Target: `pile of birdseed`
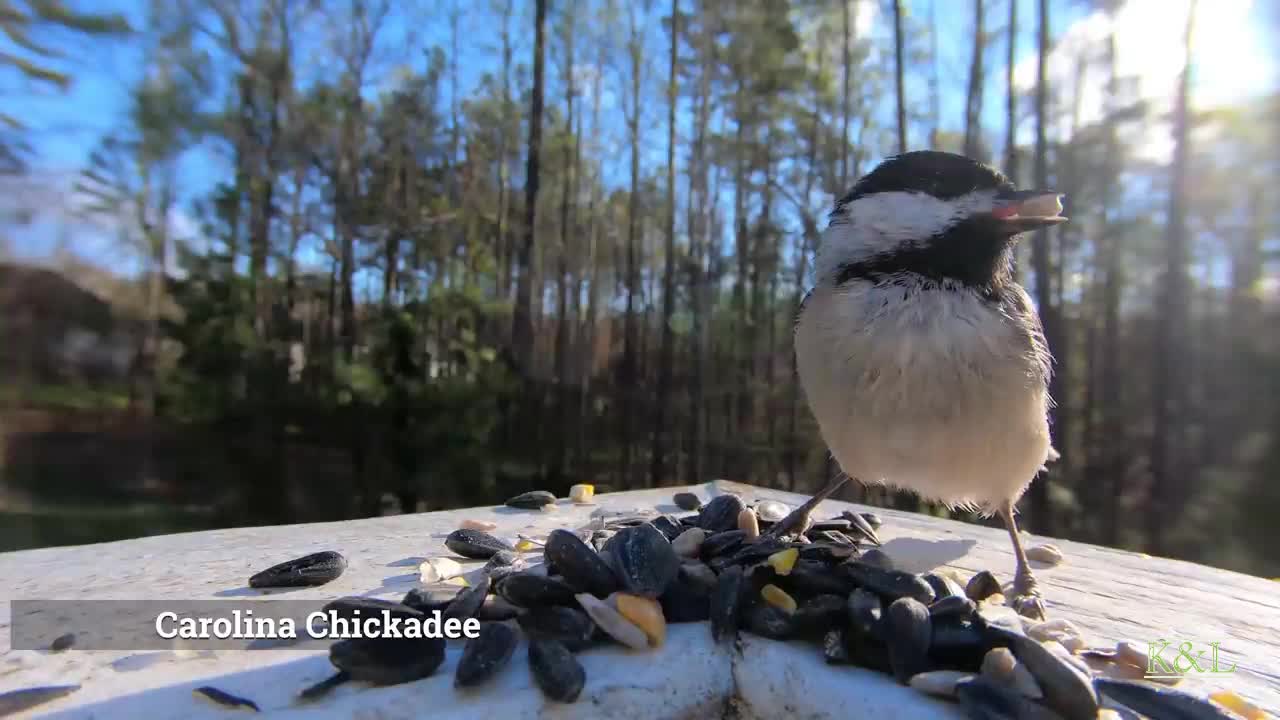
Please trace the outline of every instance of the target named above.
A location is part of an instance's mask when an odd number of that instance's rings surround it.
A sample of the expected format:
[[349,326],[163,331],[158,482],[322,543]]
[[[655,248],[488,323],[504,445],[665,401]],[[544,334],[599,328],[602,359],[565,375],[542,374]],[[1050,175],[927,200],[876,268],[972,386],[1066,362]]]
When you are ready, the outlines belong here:
[[[1071,621],[1023,619],[1006,606],[1001,582],[987,570],[964,579],[947,570],[918,574],[899,570],[879,547],[879,516],[849,512],[822,521],[811,518],[819,497],[795,509],[773,500],[749,504],[735,494],[720,494],[705,504],[694,493],[677,493],[672,500],[685,514],[595,512],[585,527],[552,530],[545,538],[521,538],[515,545],[492,534],[496,524],[470,520],[449,534],[443,545],[452,555],[487,563],[460,588],[410,591],[399,603],[357,596],[337,598],[323,608],[346,618],[385,612],[403,618],[477,619],[481,630],[466,643],[453,680],[459,690],[484,686],[509,664],[523,635],[528,641],[527,661],[539,690],[552,702],[575,703],[586,685],[586,671],[575,655],[600,644],[618,644],[640,653],[664,643],[669,623],[705,623],[714,642],[731,643],[743,632],[777,641],[811,645],[830,663],[881,672],[924,693],[953,700],[972,718],[1087,720],[1095,718],[1263,718],[1263,713],[1232,693],[1215,694],[1211,700],[1139,680],[1147,661],[1141,650],[1128,642],[1106,649],[1090,648]],[[329,647],[335,675],[299,692],[299,702],[313,701],[340,684],[393,685],[430,677],[444,664],[446,639],[375,637],[340,639]],[[347,561],[338,551],[326,551],[291,560],[254,574],[249,584],[257,588],[325,585],[343,574]],[[462,564],[443,554],[421,563],[422,582],[432,585],[464,579]],[[553,511],[556,497],[535,490],[510,499],[506,505],[536,512]],[[194,692],[221,705],[258,710],[253,701],[206,685]],[[0,709],[15,702],[29,708],[42,690],[52,700],[55,688],[30,688],[0,695]],[[570,496],[575,503],[591,503],[591,486],[575,486]],[[1045,561],[1061,560],[1061,551],[1042,545]]]

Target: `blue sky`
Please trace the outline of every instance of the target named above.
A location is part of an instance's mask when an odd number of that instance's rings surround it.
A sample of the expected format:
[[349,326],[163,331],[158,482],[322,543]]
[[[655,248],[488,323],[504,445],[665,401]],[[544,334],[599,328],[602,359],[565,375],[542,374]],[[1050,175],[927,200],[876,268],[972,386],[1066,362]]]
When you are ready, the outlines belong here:
[[[5,186],[34,197],[45,213],[28,226],[5,228],[14,255],[35,259],[49,256],[61,243],[80,255],[114,264],[124,261],[108,231],[68,220],[67,189],[101,135],[120,125],[127,111],[128,88],[139,80],[142,50],[130,42],[100,43],[48,36],[53,45],[72,49],[76,57],[64,65],[77,75],[75,84],[65,95],[49,89],[30,90],[3,76],[0,85],[32,129],[30,139],[35,149],[32,177]],[[1262,1],[1220,0],[1212,13],[1200,13],[1204,42],[1198,53],[1197,90],[1226,102],[1261,83],[1274,87],[1276,51],[1259,29],[1272,26]],[[1179,63],[1169,53],[1177,50],[1181,28],[1178,0],[1132,0],[1120,24],[1127,68],[1150,80],[1148,94],[1160,97]],[[972,4],[965,0],[907,0],[907,13],[921,24],[936,11],[943,128],[960,130],[972,34]],[[484,72],[497,67],[499,55],[498,19],[483,0],[463,14],[459,56],[461,96],[466,97]],[[384,49],[440,45],[448,50],[447,0],[398,4],[379,38]],[[999,34],[988,47],[985,126],[997,151],[1003,133],[1006,2],[987,0],[987,32]],[[1065,45],[1080,39],[1096,39],[1100,31],[1083,2],[1056,0],[1050,4],[1054,34]],[[181,177],[184,203],[207,192],[214,180],[226,177],[223,159],[204,148],[185,157]],[[1034,81],[1035,1],[1019,0],[1020,31],[1018,77],[1027,89]],[[665,163],[665,108],[653,103],[648,107],[646,167],[653,168]],[[655,19],[668,11],[665,3],[656,3],[648,39],[651,79],[660,82],[666,67],[665,34]],[[374,96],[398,65],[424,66],[424,53],[399,58],[384,51],[375,55],[368,93]],[[872,16],[870,42],[885,48],[892,30],[879,0],[863,0],[862,17]],[[517,0],[517,17],[513,19],[516,60],[526,59],[533,35],[526,30],[529,3]],[[141,26],[145,4],[113,0],[79,1],[78,7],[121,11]],[[920,109],[927,107],[928,75],[918,74],[908,77],[908,99]],[[559,103],[558,52],[551,52],[548,67],[548,102]],[[312,61],[302,73],[322,74],[327,71],[327,54],[313,47]],[[886,126],[892,122],[892,95],[888,92],[878,106]],[[611,93],[605,92],[602,114],[619,124]],[[607,175],[621,183],[628,169],[621,159]],[[1051,61],[1051,81],[1066,82],[1069,73]],[[923,144],[927,128],[913,128],[911,145]],[[927,51],[927,38],[917,34],[909,40]],[[614,125],[610,134],[621,140],[620,126]],[[554,13],[548,35],[558,32]],[[1087,98],[1097,91],[1086,87],[1079,92]],[[618,83],[617,75],[609,75],[604,83]],[[562,0],[552,0],[553,13]],[[1032,129],[1025,122],[1023,137]]]

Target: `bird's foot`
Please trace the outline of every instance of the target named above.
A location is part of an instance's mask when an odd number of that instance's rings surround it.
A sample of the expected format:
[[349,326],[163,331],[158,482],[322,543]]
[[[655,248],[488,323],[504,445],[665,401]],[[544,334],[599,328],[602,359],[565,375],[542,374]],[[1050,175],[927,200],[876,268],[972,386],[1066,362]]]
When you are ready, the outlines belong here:
[[1013,594],[1009,601],[1011,605],[1019,615],[1041,621],[1045,619],[1046,613],[1037,582],[1029,568],[1021,565],[1017,571],[1013,585]]

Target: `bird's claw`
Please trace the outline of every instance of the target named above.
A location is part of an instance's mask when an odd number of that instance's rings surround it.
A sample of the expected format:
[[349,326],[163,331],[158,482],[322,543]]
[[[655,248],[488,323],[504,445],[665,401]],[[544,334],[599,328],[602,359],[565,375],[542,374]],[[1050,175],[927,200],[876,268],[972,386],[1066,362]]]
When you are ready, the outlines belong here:
[[1045,609],[1037,583],[1029,570],[1020,570],[1015,577],[1011,605],[1019,615],[1035,620],[1042,621],[1046,618]]
[[1038,595],[1016,595],[1013,599],[1013,607],[1018,614],[1033,620],[1040,621],[1045,620],[1046,616],[1045,608],[1041,599]]

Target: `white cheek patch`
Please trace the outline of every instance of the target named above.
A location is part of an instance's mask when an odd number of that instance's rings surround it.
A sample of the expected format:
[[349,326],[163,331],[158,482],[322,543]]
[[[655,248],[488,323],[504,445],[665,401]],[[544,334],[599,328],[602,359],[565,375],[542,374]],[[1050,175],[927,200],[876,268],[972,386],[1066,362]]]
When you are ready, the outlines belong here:
[[990,212],[995,205],[995,190],[980,190],[946,201],[920,192],[882,192],[862,197],[844,206],[825,232],[815,269],[819,278],[830,277],[840,266],[918,244],[976,213]]

